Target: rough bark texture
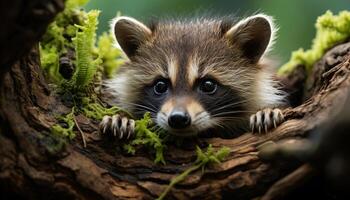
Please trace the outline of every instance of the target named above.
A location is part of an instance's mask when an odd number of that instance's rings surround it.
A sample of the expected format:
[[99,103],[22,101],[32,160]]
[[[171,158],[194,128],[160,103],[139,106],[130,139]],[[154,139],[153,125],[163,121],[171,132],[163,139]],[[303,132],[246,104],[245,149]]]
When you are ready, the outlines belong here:
[[37,42],[46,30],[48,23],[52,21],[54,17],[59,11],[63,10],[64,4],[64,0],[30,0],[32,1],[16,0],[10,1],[4,0],[0,0],[0,19],[2,19],[2,31],[0,31],[0,39],[1,43],[0,48],[0,70],[6,70],[18,59],[29,51]]
[[[63,199],[153,199],[161,193],[172,178],[193,164],[195,157],[194,147],[183,148],[169,145],[166,151],[166,165],[154,164],[152,156],[142,152],[132,156],[121,153],[118,148],[118,144],[98,135],[96,127],[98,122],[89,120],[82,115],[75,117],[86,138],[88,146],[84,149],[79,136],[62,150],[60,147],[63,142],[61,138],[52,136],[49,131],[51,126],[56,123],[55,116],[68,110],[50,91],[40,69],[38,49],[35,44],[50,20],[61,8],[62,0],[40,1],[13,0],[10,4],[1,3],[1,10],[11,7],[16,11],[4,18],[16,21],[20,15],[23,24],[28,24],[23,28],[24,32],[17,32],[10,29],[1,32],[0,43],[11,46],[7,52],[1,47],[0,63],[2,68],[0,90],[0,199],[7,199],[18,197],[25,199]],[[257,147],[265,142],[304,137],[339,112],[342,108],[349,92],[350,79],[349,74],[350,65],[349,60],[350,42],[335,48],[326,54],[315,66],[308,79],[303,69],[298,67],[293,76],[283,77],[283,81],[288,86],[288,90],[297,92],[298,96],[293,99],[293,104],[298,106],[284,110],[287,121],[267,135],[256,135],[248,133],[234,139],[209,138],[201,139],[202,143],[212,144],[215,149],[226,145],[232,152],[222,164],[209,167],[203,172],[199,170],[189,176],[169,192],[168,199],[249,199],[253,198],[278,199],[282,196],[276,192],[276,188],[281,188],[288,192],[300,184],[301,176],[306,176],[313,171],[306,167],[300,167],[302,163],[297,161],[264,162],[259,158]],[[48,13],[43,20],[29,19],[27,15],[20,13]],[[35,11],[36,6],[28,7],[33,2],[39,3],[41,12]],[[24,48],[19,51],[12,50],[22,46],[23,39],[27,40]],[[31,36],[25,35],[32,29]],[[9,27],[14,24],[8,21]]]

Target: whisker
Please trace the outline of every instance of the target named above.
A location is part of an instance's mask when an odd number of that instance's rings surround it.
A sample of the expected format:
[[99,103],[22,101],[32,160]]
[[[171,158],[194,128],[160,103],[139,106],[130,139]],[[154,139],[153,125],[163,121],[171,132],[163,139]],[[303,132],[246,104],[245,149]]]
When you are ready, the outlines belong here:
[[239,117],[215,117],[215,119],[227,121],[225,120],[232,120],[237,119],[235,120],[240,120],[243,118]]
[[228,125],[223,123],[217,122],[217,126],[221,127],[223,130],[228,130],[230,132],[234,132],[233,128],[229,126]]
[[220,128],[225,129],[224,125],[223,125],[220,123],[214,123],[215,126],[219,126]]
[[224,118],[224,115],[231,114],[246,113],[251,113],[255,111],[246,110],[242,111],[244,110],[238,110],[236,111],[232,111],[217,113],[210,116],[214,117],[218,117],[223,116]]
[[133,113],[139,115],[137,114],[141,114],[142,116],[146,113],[144,112],[150,112],[152,115],[153,111],[144,109],[145,108],[135,108],[135,112],[134,110]]
[[[211,109],[216,106],[218,106],[218,104],[215,105],[207,109],[210,110],[212,111],[210,112],[216,112],[223,109],[228,107],[233,106],[237,107],[237,106],[248,102],[252,100],[253,100],[253,98],[249,98],[249,99],[242,100],[237,102],[230,103],[223,106],[218,107],[212,110]],[[226,102],[230,102],[235,100],[230,99],[227,101],[225,101],[220,104],[225,104]]]
[[212,105],[213,106],[208,107],[208,110],[215,109],[219,106],[219,107],[224,106],[231,103],[236,103],[236,99],[224,99],[220,101],[219,101]]
[[156,112],[157,109],[154,105],[150,104],[146,104],[148,105],[133,103],[129,102],[125,102],[125,104],[137,106],[142,107],[148,108],[153,110],[152,111]]
[[126,103],[128,104],[136,106],[136,108],[141,108],[146,110],[149,111],[156,113],[157,111],[154,109],[145,105],[133,103]]
[[221,110],[228,107],[233,106],[239,105],[247,102],[249,100],[243,100],[245,101],[241,101],[228,104],[225,105],[212,110],[211,111],[211,112],[215,112],[216,111]]
[[[202,112],[198,114],[197,115],[197,116],[193,122],[194,123],[198,122],[199,121],[200,121],[207,116],[206,112]],[[200,116],[203,115],[204,114],[204,116]]]

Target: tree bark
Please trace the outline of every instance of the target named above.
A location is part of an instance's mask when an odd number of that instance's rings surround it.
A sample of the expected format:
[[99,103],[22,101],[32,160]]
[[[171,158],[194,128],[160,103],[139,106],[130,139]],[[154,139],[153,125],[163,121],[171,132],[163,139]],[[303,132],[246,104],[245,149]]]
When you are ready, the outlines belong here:
[[37,43],[41,36],[45,33],[47,26],[53,19],[58,12],[63,10],[64,6],[64,0],[33,0],[29,1],[19,0],[5,1],[7,0],[0,0],[0,17],[2,20],[2,31],[0,31],[0,39],[1,43],[0,48],[0,69],[5,71],[17,60],[26,53]]
[[[57,122],[55,116],[66,112],[70,109],[65,107],[57,96],[50,91],[41,70],[37,42],[56,13],[62,9],[62,1],[58,0],[45,1],[41,0],[32,1],[12,0],[10,4],[1,3],[1,10],[11,8],[16,12],[4,15],[2,19],[15,22],[20,19],[23,31],[13,31],[17,28],[7,29],[0,34],[0,42],[10,47],[7,52],[1,44],[0,55],[1,70],[0,99],[0,199],[16,198],[27,199],[153,199],[160,195],[172,178],[193,164],[195,157],[194,148],[179,148],[170,144],[166,150],[166,165],[154,164],[152,156],[141,152],[132,157],[119,151],[117,142],[112,142],[100,137],[97,132],[97,122],[80,115],[75,117],[79,126],[86,136],[87,148],[83,147],[79,135],[68,144],[64,146],[64,139],[50,134],[50,127]],[[277,192],[271,186],[290,189],[300,183],[300,174],[307,175],[311,170],[303,171],[302,162],[281,160],[276,162],[265,162],[259,158],[258,146],[270,140],[276,142],[286,139],[306,137],[319,126],[336,115],[343,106],[349,91],[350,79],[349,75],[350,61],[349,57],[350,43],[346,43],[331,50],[314,67],[314,71],[307,76],[301,65],[288,76],[281,78],[290,91],[297,93],[292,99],[294,107],[283,110],[287,121],[267,135],[247,133],[235,139],[201,138],[202,142],[210,144],[217,149],[223,146],[230,147],[230,154],[223,163],[206,168],[204,172],[198,170],[173,188],[167,197],[171,199],[250,199],[254,198],[275,199],[269,197]],[[23,12],[35,15],[42,13],[51,13],[38,18],[30,18]],[[14,26],[9,21],[8,26]],[[26,4],[35,5],[27,7]]]

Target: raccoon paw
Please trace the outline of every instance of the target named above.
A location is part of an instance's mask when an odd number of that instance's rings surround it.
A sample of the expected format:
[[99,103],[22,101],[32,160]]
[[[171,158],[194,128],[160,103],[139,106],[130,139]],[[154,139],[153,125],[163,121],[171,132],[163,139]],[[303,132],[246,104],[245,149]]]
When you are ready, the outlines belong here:
[[119,139],[128,139],[134,135],[135,123],[135,121],[126,117],[125,117],[118,114],[112,116],[104,116],[102,120],[99,125],[100,133],[105,134],[110,134]]
[[276,127],[283,122],[284,122],[284,118],[283,114],[281,110],[277,108],[271,109],[272,108],[267,108],[257,112],[256,114],[251,115],[250,120],[250,127],[253,133],[257,131],[259,133],[263,132],[262,131],[262,129],[266,133],[271,129]]

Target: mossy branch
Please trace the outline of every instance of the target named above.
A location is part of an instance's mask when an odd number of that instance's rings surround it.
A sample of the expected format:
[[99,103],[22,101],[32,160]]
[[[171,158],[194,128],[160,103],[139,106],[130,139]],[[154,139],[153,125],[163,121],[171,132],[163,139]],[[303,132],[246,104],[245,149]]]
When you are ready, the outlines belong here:
[[287,74],[293,70],[297,65],[302,65],[310,72],[314,63],[321,58],[328,49],[346,40],[350,37],[350,11],[342,11],[337,15],[333,15],[332,11],[328,11],[323,15],[317,18],[316,26],[316,35],[312,43],[311,49],[305,51],[302,49],[293,52],[290,61],[285,64],[280,68],[278,72],[280,75]]
[[178,183],[184,180],[191,173],[199,169],[201,167],[203,172],[206,165],[211,164],[218,164],[222,162],[229,154],[231,150],[227,147],[223,147],[216,152],[214,151],[213,146],[209,145],[206,152],[204,152],[197,146],[196,148],[197,158],[193,166],[192,166],[183,172],[179,175],[172,179],[170,183],[167,187],[157,199],[157,200],[161,200],[165,198],[169,191]]

